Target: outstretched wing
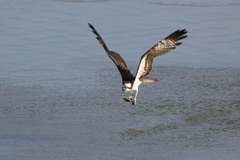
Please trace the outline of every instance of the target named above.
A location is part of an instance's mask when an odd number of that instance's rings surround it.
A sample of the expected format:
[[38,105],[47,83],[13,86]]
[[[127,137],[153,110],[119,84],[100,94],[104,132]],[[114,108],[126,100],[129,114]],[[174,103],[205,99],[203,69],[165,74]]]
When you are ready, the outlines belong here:
[[122,82],[124,83],[124,81],[131,81],[135,79],[135,78],[130,71],[127,66],[125,62],[121,56],[116,52],[112,51],[109,51],[109,50],[105,43],[99,34],[91,24],[89,24],[89,26],[92,30],[92,32],[98,37],[96,37],[99,42],[103,47],[108,55],[110,57],[117,67],[120,73],[122,78]]
[[182,43],[178,42],[176,42],[187,37],[185,34],[188,32],[184,29],[182,30],[178,30],[174,32],[156,44],[144,54],[141,58],[136,75],[136,79],[139,79],[147,75],[151,72],[152,68],[153,59],[158,56],[162,55],[176,48],[176,46],[180,45]]

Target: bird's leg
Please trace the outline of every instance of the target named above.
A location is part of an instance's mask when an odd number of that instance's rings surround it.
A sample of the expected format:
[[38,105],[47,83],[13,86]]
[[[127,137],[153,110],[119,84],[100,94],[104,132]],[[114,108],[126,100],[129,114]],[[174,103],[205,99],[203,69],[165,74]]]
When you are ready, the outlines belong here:
[[134,90],[136,91],[133,91],[132,97],[133,101],[132,99],[132,105],[135,105],[136,104],[136,100],[138,92],[138,90]]

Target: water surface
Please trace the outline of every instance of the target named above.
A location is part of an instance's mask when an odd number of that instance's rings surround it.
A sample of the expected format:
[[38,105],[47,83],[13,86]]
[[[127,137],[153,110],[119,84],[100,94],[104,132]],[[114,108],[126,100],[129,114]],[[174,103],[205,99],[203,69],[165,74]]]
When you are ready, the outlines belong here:
[[[22,160],[33,159],[101,159],[106,160],[119,159],[154,159],[235,160],[239,159],[240,137],[240,93],[240,67],[239,63],[240,55],[240,28],[239,13],[240,4],[237,0],[225,1],[192,1],[184,0],[178,1],[172,0],[167,2],[154,0],[128,1],[47,0],[39,1],[18,0],[6,1],[0,1],[0,74],[0,159],[18,159]],[[122,98],[126,94],[121,92],[121,79],[114,65],[104,52],[103,48],[99,45],[87,23],[92,23],[102,36],[109,48],[120,53],[134,74],[141,55],[157,42],[175,30],[186,28],[189,36],[177,49],[155,60],[151,77],[159,79],[158,83],[141,85],[136,106],[124,102]]]

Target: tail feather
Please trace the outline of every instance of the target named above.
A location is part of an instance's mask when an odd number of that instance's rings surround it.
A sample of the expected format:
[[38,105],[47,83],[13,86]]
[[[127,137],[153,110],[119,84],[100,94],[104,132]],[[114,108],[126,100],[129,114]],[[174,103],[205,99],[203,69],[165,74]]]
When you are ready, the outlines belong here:
[[141,77],[140,80],[141,81],[144,83],[151,83],[159,81],[158,80],[153,78],[147,77]]

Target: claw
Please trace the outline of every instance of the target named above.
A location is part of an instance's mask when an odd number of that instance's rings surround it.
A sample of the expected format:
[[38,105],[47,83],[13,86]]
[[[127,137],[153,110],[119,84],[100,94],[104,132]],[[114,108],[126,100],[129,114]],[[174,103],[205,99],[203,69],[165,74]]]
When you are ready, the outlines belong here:
[[123,99],[127,102],[133,102],[133,97],[132,96],[128,97],[123,96],[125,97]]

